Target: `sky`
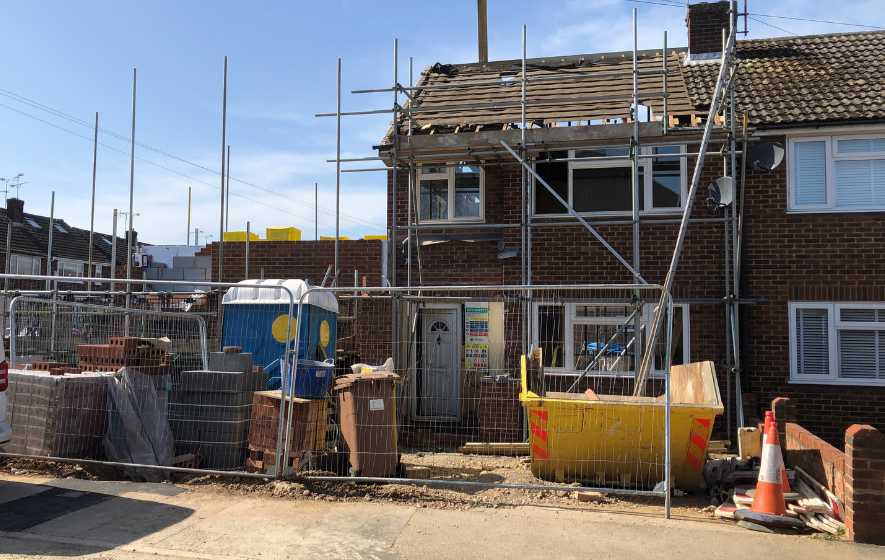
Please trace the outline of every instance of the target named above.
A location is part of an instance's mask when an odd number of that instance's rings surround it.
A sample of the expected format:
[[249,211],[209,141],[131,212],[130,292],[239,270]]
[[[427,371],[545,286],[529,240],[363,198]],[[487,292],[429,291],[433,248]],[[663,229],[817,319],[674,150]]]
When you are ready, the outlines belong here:
[[[408,3],[383,0],[270,1],[56,0],[28,1],[0,0],[4,22],[0,47],[0,178],[24,174],[20,194],[27,212],[48,215],[52,190],[56,195],[55,215],[77,227],[89,228],[93,157],[92,130],[96,111],[100,122],[96,186],[95,229],[109,234],[114,207],[125,212],[129,205],[129,152],[133,68],[137,68],[136,151],[133,204],[139,240],[157,244],[182,244],[186,242],[187,192],[193,190],[192,228],[199,228],[201,241],[218,239],[219,227],[223,56],[229,56],[227,141],[231,148],[230,230],[244,230],[247,219],[254,231],[263,233],[265,227],[301,227],[305,239],[335,233],[335,166],[335,119],[314,118],[315,113],[335,110],[336,59],[342,57],[343,111],[391,108],[392,93],[353,95],[351,89],[391,87],[393,80],[393,43],[399,39],[399,81],[408,83],[409,56],[413,58],[414,75],[435,62],[471,62],[476,60],[475,0],[416,0]],[[638,8],[639,48],[659,48],[666,29],[671,47],[686,45],[684,1],[676,0],[637,2],[625,0],[489,0],[489,55],[491,60],[519,58],[521,25],[528,24],[528,57],[627,50],[631,48],[631,10]],[[749,38],[864,30],[853,26],[770,17],[779,16],[885,26],[885,1],[855,0],[838,4],[819,0],[750,1],[751,20]],[[367,172],[341,175],[341,234],[354,237],[385,232],[385,173]],[[372,148],[384,136],[389,116],[342,118],[342,157],[377,156]],[[314,182],[319,183],[318,226],[315,221]]]

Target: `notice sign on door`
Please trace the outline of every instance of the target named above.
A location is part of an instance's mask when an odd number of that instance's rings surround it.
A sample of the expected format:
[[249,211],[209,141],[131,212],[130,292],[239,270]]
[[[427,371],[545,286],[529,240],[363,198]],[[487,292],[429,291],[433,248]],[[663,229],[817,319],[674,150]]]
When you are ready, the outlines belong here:
[[487,371],[489,366],[489,304],[485,302],[470,302],[465,305],[465,368],[470,369]]

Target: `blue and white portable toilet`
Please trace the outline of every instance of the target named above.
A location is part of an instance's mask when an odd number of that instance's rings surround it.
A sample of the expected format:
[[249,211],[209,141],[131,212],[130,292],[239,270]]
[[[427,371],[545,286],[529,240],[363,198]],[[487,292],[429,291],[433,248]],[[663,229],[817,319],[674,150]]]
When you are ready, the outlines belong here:
[[[287,344],[293,344],[298,332],[298,360],[322,361],[335,358],[338,304],[334,293],[326,291],[313,291],[302,297],[312,286],[300,279],[266,279],[262,280],[245,280],[238,283],[252,286],[232,286],[223,296],[223,346],[240,346],[244,352],[252,352],[254,363],[267,369],[284,356]],[[284,290],[270,287],[283,286],[293,293],[292,324],[289,324],[289,294]],[[301,298],[303,306],[300,325],[295,325],[298,319],[298,303]]]

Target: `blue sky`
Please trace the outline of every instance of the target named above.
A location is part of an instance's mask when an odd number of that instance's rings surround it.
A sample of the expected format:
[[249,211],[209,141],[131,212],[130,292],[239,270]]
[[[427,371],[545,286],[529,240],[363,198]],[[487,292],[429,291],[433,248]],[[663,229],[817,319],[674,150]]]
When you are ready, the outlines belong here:
[[[128,144],[132,67],[138,67],[137,154],[135,184],[135,223],[141,240],[154,243],[184,243],[187,187],[193,187],[194,204],[192,225],[218,236],[221,88],[223,55],[230,57],[228,140],[232,151],[230,229],[243,229],[248,219],[257,232],[268,226],[296,225],[311,239],[314,231],[313,182],[320,182],[319,234],[334,234],[334,165],[324,162],[335,150],[334,119],[314,119],[313,113],[334,110],[336,57],[343,57],[344,110],[390,107],[390,94],[349,95],[350,89],[389,86],[393,80],[392,55],[394,37],[399,37],[401,82],[407,82],[408,56],[414,57],[415,75],[434,62],[467,62],[475,60],[475,0],[420,0],[412,2],[329,0],[325,2],[265,1],[248,2],[102,1],[0,1],[4,21],[0,53],[0,178],[25,173],[21,194],[29,212],[48,214],[50,191],[56,190],[56,215],[77,226],[88,227],[92,163],[92,129],[63,115],[91,123],[98,110],[102,129],[98,157],[96,229],[109,233],[113,208],[128,208]],[[489,0],[490,59],[519,58],[521,25],[527,22],[529,57],[630,49],[630,11],[639,8],[640,48],[658,48],[665,28],[673,46],[685,45],[684,8],[618,0],[555,1]],[[353,236],[384,232],[384,173],[342,174],[342,233]],[[751,12],[885,25],[885,4],[878,0],[858,0],[833,11],[831,2],[804,0],[750,2]],[[345,117],[342,152],[350,157],[369,156],[387,127],[385,117]],[[860,30],[838,25],[759,17],[750,21],[751,37],[780,36],[789,32],[800,34]]]

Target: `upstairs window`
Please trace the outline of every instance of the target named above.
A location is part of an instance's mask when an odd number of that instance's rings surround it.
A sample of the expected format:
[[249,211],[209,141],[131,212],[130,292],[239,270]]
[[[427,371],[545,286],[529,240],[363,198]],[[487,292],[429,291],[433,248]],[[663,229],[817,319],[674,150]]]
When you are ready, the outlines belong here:
[[885,210],[885,135],[879,136],[833,136],[792,139],[789,144],[789,209],[795,211],[868,211]]
[[[632,210],[632,165],[627,147],[603,147],[598,148],[540,153],[535,163],[536,172],[567,202],[580,214],[618,215],[629,214]],[[679,211],[686,196],[686,161],[683,145],[669,145],[642,148],[642,154],[660,156],[639,159],[639,204],[641,212],[646,213]],[[539,215],[566,215],[568,211],[540,182],[535,181],[534,214]],[[605,157],[609,159],[566,161],[555,161],[567,158]]]
[[885,385],[885,304],[869,303],[792,302],[789,306],[791,381],[804,383],[874,385]]
[[484,171],[479,165],[460,164],[449,166],[426,166],[419,169],[418,175],[419,195],[419,219],[424,222],[447,221],[480,221],[484,214],[483,196],[484,192]]

